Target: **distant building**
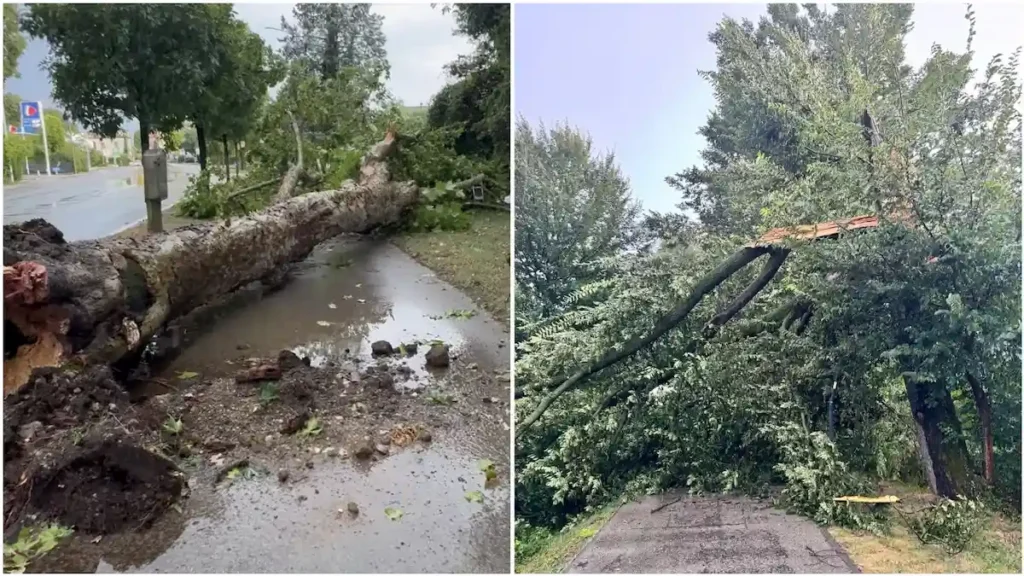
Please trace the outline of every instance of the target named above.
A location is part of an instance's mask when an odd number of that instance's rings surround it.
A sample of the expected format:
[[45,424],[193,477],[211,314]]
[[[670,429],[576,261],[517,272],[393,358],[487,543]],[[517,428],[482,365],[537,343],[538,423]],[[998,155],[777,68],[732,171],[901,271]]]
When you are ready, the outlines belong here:
[[131,148],[132,137],[128,132],[121,131],[113,138],[106,138],[93,134],[88,134],[84,136],[85,144],[89,149],[99,151],[107,160],[112,160],[118,157],[127,155],[130,158],[134,156],[134,152]]

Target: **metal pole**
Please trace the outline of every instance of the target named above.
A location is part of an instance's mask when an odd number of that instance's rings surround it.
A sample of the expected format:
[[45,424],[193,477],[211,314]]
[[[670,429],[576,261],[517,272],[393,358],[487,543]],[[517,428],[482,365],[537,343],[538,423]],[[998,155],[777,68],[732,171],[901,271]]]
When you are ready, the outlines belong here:
[[42,136],[45,159],[47,176],[51,175],[51,169],[47,138],[46,131],[44,109],[43,110],[42,100],[39,103],[39,111],[41,124]]

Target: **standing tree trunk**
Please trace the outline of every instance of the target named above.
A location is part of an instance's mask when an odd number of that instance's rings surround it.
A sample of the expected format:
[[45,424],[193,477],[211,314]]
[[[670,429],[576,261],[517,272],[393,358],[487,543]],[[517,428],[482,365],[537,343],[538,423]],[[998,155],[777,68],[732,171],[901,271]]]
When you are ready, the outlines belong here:
[[237,167],[236,174],[240,174],[240,173],[244,168],[244,157],[238,142],[236,140],[235,144],[235,148],[236,156],[238,164]]
[[207,161],[208,153],[205,135],[205,131],[202,122],[196,122],[195,124],[197,139],[199,164],[201,171],[205,171],[207,168]]
[[994,482],[994,446],[992,430],[992,412],[990,399],[981,382],[968,370],[966,377],[970,386],[980,421],[983,451],[983,471],[985,482],[991,486]]
[[222,141],[224,153],[224,161],[226,173],[226,181],[230,182],[230,160],[228,140],[226,133],[225,135],[222,135]]
[[911,373],[903,373],[904,380],[913,417],[916,424],[919,448],[919,455],[931,492],[948,499],[960,495],[971,495],[974,491],[973,480],[965,443],[961,436],[961,426],[948,388],[942,383],[920,381]]

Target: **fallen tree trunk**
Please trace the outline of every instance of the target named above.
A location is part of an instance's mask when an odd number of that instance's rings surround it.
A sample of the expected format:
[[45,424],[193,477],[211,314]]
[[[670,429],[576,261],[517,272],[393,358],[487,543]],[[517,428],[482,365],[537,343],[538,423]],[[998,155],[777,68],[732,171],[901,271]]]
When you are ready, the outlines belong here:
[[[150,339],[167,322],[251,282],[273,275],[278,268],[307,256],[317,244],[342,233],[363,232],[395,221],[418,199],[415,182],[391,183],[385,159],[394,147],[395,134],[391,134],[364,159],[359,181],[346,181],[339,190],[312,193],[288,199],[246,217],[197,225],[143,238],[113,238],[67,244],[58,230],[42,220],[4,226],[5,308],[4,395],[24,385],[34,367],[57,366],[71,360],[81,364],[111,364],[140,354]],[[8,285],[20,285],[22,289],[8,293]]]
[[[689,297],[660,319],[647,335],[635,338],[610,351],[598,360],[584,367],[560,383],[554,382],[543,388],[553,389],[527,418],[517,426],[517,436],[534,424],[559,396],[594,374],[637,353],[648,346],[683,321],[705,296],[734,274],[764,254],[772,254],[758,278],[724,311],[716,316],[709,326],[717,326],[731,318],[767,284],[780,268],[789,251],[783,248],[766,246],[744,247],[698,281]],[[705,333],[710,329],[705,326]]]

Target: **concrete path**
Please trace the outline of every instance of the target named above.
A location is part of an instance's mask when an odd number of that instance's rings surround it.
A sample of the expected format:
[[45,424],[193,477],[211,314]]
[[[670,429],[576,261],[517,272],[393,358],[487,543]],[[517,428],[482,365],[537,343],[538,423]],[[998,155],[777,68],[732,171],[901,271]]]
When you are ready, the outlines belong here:
[[682,500],[651,513],[659,506],[680,497],[676,494],[653,496],[623,505],[566,569],[573,573],[853,573],[858,570],[847,555],[825,531],[810,520],[775,509],[769,503],[742,497],[699,497],[683,496]]

